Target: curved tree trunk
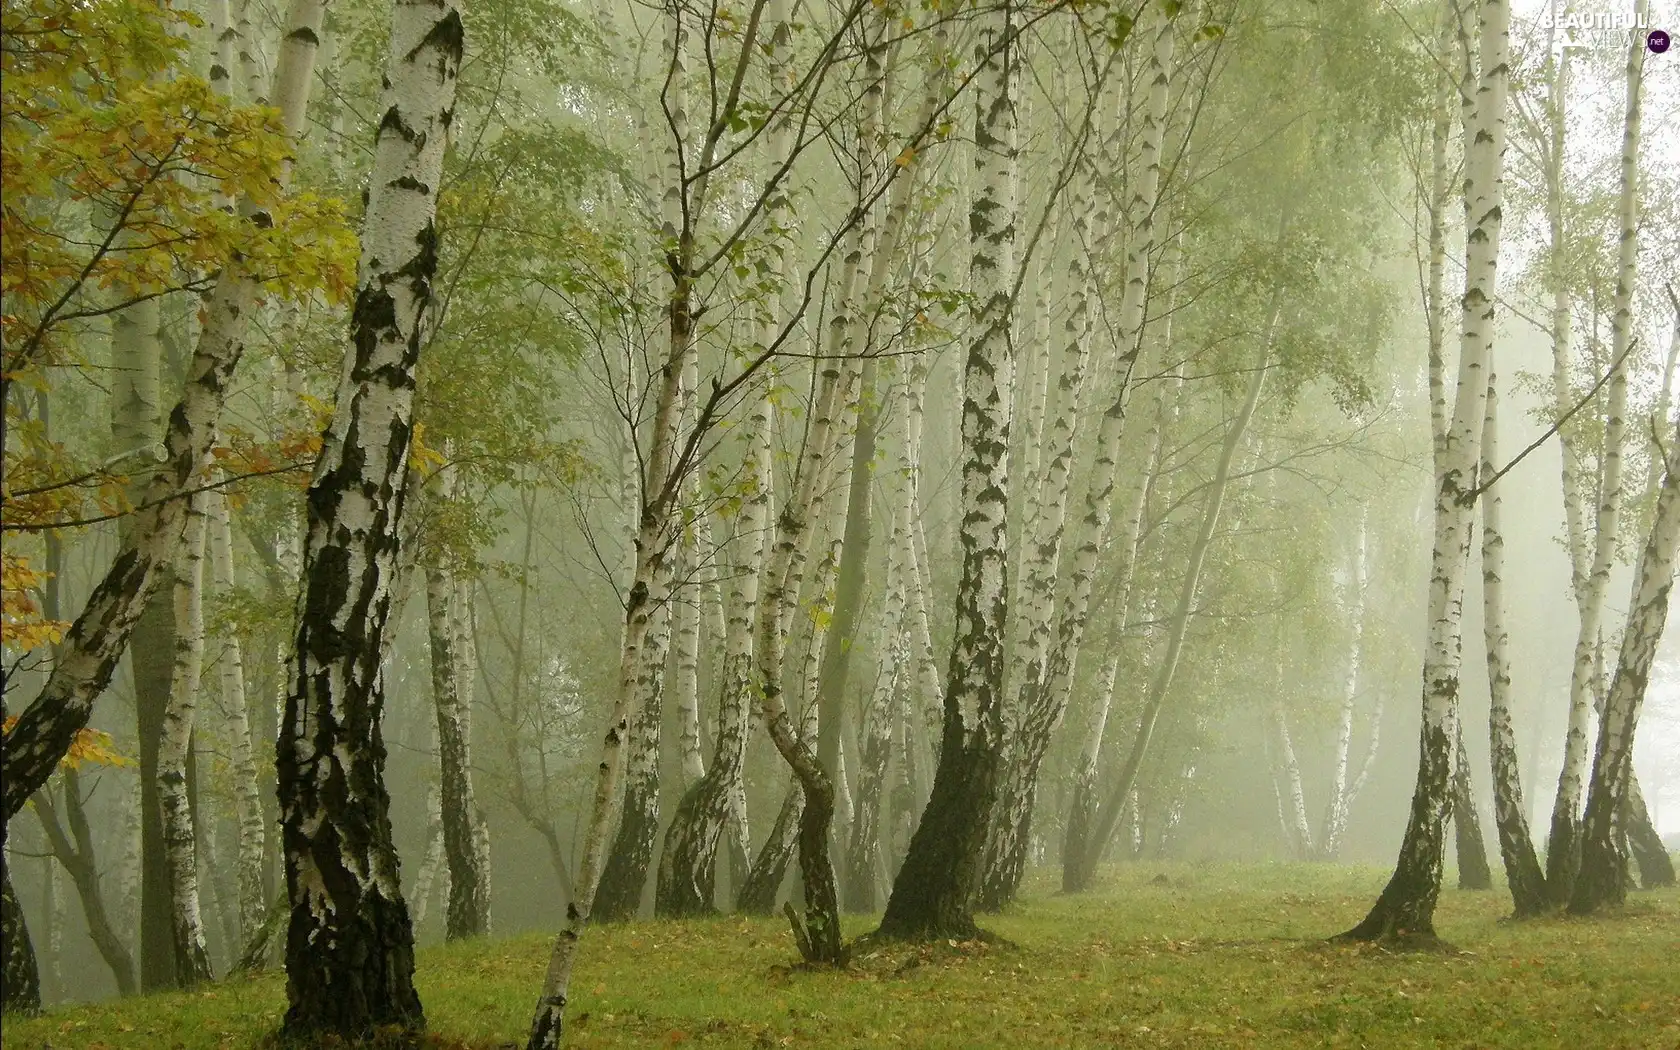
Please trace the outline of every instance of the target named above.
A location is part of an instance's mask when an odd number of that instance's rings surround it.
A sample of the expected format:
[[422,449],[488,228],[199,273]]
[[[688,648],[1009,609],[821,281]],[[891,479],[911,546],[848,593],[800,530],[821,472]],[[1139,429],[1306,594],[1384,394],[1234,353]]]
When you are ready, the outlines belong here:
[[393,10],[383,106],[365,216],[350,352],[310,487],[294,677],[277,750],[286,878],[291,907],[287,941],[287,1011],[281,1026],[283,1037],[363,1039],[379,1026],[421,1029],[425,1019],[413,982],[413,932],[400,888],[383,775],[384,645],[399,561],[416,372],[437,257],[436,206],[464,41],[461,16],[451,0],[406,0]]
[[750,466],[745,483],[749,494],[737,521],[737,534],[730,546],[739,554],[730,579],[725,650],[720,676],[722,688],[718,728],[713,757],[704,775],[685,792],[667,831],[659,868],[655,909],[661,917],[685,917],[713,912],[718,847],[725,828],[730,822],[741,790],[753,684],[753,623],[763,565],[765,527],[772,490],[770,403],[760,398],[751,417],[746,459]]
[[82,801],[78,774],[72,767],[61,772],[64,789],[64,806],[68,829],[60,821],[51,785],[35,795],[34,806],[55,857],[69,875],[78,892],[90,937],[113,976],[120,996],[130,996],[138,991],[132,957],[109,917],[99,883],[99,874],[91,830]]
[[[1545,879],[1533,844],[1527,818],[1511,712],[1511,672],[1503,595],[1504,563],[1501,489],[1496,485],[1481,496],[1483,527],[1481,546],[1484,643],[1490,691],[1489,725],[1495,826],[1515,916],[1521,918],[1542,914],[1548,907]],[[1487,403],[1481,453],[1481,477],[1491,478],[1499,463],[1497,435],[1498,398],[1494,371],[1490,357]]]
[[1655,519],[1640,556],[1626,629],[1599,731],[1583,829],[1580,871],[1572,889],[1569,912],[1582,914],[1623,903],[1627,886],[1628,862],[1620,816],[1629,797],[1634,739],[1651,667],[1666,622],[1680,538],[1680,425],[1670,428],[1670,443]]
[[[1577,599],[1581,619],[1571,680],[1571,702],[1564,761],[1554,802],[1547,860],[1548,889],[1556,905],[1573,904],[1573,882],[1580,859],[1581,805],[1588,755],[1588,730],[1591,706],[1602,699],[1601,661],[1604,605],[1619,542],[1628,386],[1627,356],[1633,341],[1632,304],[1636,274],[1638,235],[1638,163],[1643,56],[1646,52],[1638,32],[1634,32],[1627,63],[1625,117],[1620,169],[1618,273],[1613,307],[1611,365],[1601,459],[1596,526],[1591,564]],[[1641,0],[1635,4],[1635,25],[1645,20],[1645,3]],[[1585,546],[1577,557],[1585,560]]]

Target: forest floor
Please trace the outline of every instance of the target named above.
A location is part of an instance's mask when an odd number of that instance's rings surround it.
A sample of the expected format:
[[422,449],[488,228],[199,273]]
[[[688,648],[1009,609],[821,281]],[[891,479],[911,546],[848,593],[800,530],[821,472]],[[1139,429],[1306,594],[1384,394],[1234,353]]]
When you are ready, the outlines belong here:
[[[1048,870],[1029,883],[1023,903],[982,923],[1008,943],[954,943],[869,950],[846,972],[809,972],[790,966],[797,956],[784,921],[736,918],[592,928],[586,935],[574,980],[566,1043],[573,1047],[1039,1048],[1474,1047],[1670,1050],[1680,1047],[1680,890],[1631,894],[1627,908],[1602,918],[1508,922],[1504,892],[1443,891],[1436,928],[1457,950],[1449,954],[1399,954],[1323,941],[1361,919],[1387,875],[1383,870],[1296,865],[1181,865],[1144,863],[1106,869],[1095,892],[1077,898],[1055,895]],[[283,978],[273,973],[200,991],[53,1009],[40,1018],[5,1025],[4,1050],[239,1050],[263,1045],[283,1010]],[[548,951],[546,936],[523,936],[420,951],[417,978],[437,1047],[479,1050],[521,1043]],[[866,933],[874,923],[858,916],[847,933]]]

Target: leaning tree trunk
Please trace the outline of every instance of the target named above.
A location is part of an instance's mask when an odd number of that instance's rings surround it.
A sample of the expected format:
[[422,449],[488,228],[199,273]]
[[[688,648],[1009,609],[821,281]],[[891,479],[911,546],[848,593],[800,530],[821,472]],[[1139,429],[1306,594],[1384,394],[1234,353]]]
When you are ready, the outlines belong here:
[[283,850],[291,912],[287,934],[287,1006],[282,1037],[363,1039],[379,1027],[422,1028],[425,1016],[413,983],[413,931],[399,885],[383,772],[384,638],[397,581],[402,513],[407,496],[416,371],[437,263],[436,207],[462,52],[463,24],[454,0],[403,0],[393,10],[383,103],[363,224],[362,255],[344,372],[310,487],[294,673],[277,750]]
[[[1490,692],[1489,726],[1495,825],[1515,916],[1521,918],[1542,914],[1548,907],[1544,873],[1537,858],[1527,819],[1511,712],[1511,670],[1503,600],[1504,552],[1501,491],[1496,485],[1481,496],[1483,527],[1481,546],[1484,643]],[[1490,480],[1498,465],[1496,373],[1489,358],[1487,403],[1481,453],[1481,476]]]
[[1463,740],[1461,720],[1455,748],[1455,761],[1452,785],[1453,802],[1452,815],[1455,832],[1455,848],[1458,864],[1458,889],[1472,891],[1492,889],[1492,876],[1486,853],[1485,841],[1474,796],[1470,763]]
[[609,836],[620,803],[619,790],[625,767],[626,740],[632,719],[638,714],[639,678],[654,610],[669,600],[672,551],[677,539],[672,515],[683,477],[675,471],[684,366],[694,350],[695,325],[693,277],[690,270],[694,249],[692,236],[682,230],[684,209],[681,150],[686,124],[680,92],[684,33],[680,19],[674,12],[668,23],[673,92],[671,117],[677,145],[670,162],[663,207],[668,234],[677,238],[677,251],[667,256],[672,284],[666,301],[665,346],[659,370],[650,448],[641,481],[632,570],[626,596],[620,658],[612,706],[583,836],[583,847],[564,924],[556,934],[526,1041],[527,1050],[557,1050],[563,1032],[564,1014],[579,940],[588,923],[607,850]]
[[[109,683],[137,622],[182,544],[187,515],[182,494],[194,485],[206,466],[243,346],[246,318],[255,303],[257,285],[237,256],[223,269],[203,308],[204,319],[182,396],[169,418],[164,438],[166,462],[148,484],[117,555],[65,636],[48,680],[3,739],[3,801],[8,820],[44,784],[91,715],[93,704]],[[294,137],[301,133],[322,20],[324,0],[294,0],[286,15],[280,58],[275,71],[273,96],[285,130]],[[265,223],[270,218],[244,201],[241,212],[250,222]]]
[[202,493],[189,497],[185,547],[173,581],[172,596],[176,635],[170,689],[160,734],[157,759],[157,789],[161,818],[163,857],[168,883],[175,978],[180,987],[190,989],[213,979],[200,902],[197,853],[198,848],[189,781],[190,753],[203,664],[204,626],[202,602],[206,530],[205,497]]
[[451,941],[484,934],[487,916],[482,913],[480,858],[474,844],[475,809],[470,756],[470,683],[463,681],[461,644],[456,619],[458,585],[454,576],[439,566],[427,566],[425,575],[431,682],[437,728],[439,763],[439,801],[443,849],[450,879],[445,918],[446,939]]
[[[1633,740],[1650,665],[1665,622],[1673,569],[1679,510],[1674,508],[1678,441],[1668,454],[1656,519],[1640,560],[1638,576],[1613,683],[1601,717],[1586,811],[1580,826],[1579,886],[1572,871],[1552,887],[1554,901],[1566,900],[1572,913],[1587,913],[1604,904],[1619,904],[1624,897],[1627,867],[1622,818],[1630,792]],[[1620,230],[1618,268],[1612,323],[1612,369],[1599,514],[1599,540],[1591,581],[1601,602],[1613,558],[1619,512],[1621,448],[1627,394],[1626,359],[1634,339],[1633,299],[1637,275],[1638,215],[1638,157],[1640,142],[1642,77],[1645,49],[1636,32],[1628,49],[1625,114],[1618,213]],[[1635,25],[1645,17],[1646,4],[1641,0],[1634,8]]]
[[[1085,728],[1084,742],[1076,764],[1062,853],[1063,893],[1080,892],[1088,876],[1084,859],[1087,854],[1091,827],[1098,803],[1100,759],[1116,687],[1120,654],[1118,637],[1103,665]],[[1164,438],[1177,409],[1177,396],[1182,379],[1176,376],[1155,398],[1154,422],[1150,436],[1146,470],[1137,477],[1129,502],[1120,549],[1119,579],[1113,602],[1113,620],[1123,627],[1132,598],[1145,514],[1153,489],[1163,470]],[[1088,578],[1080,586],[1088,602],[1090,585]]]
[[[1465,136],[1466,288],[1461,304],[1458,375],[1452,419],[1436,461],[1437,485],[1428,609],[1429,622],[1423,672],[1419,767],[1409,819],[1394,874],[1364,921],[1340,936],[1350,940],[1434,939],[1433,915],[1439,895],[1444,851],[1444,826],[1452,805],[1451,785],[1458,734],[1458,688],[1462,626],[1460,616],[1474,522],[1474,502],[1487,397],[1486,367],[1493,336],[1509,53],[1509,10],[1504,0],[1482,0],[1480,7],[1479,81],[1472,74],[1477,63],[1466,59],[1462,92]],[[1471,54],[1468,8],[1461,33],[1465,56]]]
[[1648,890],[1665,886],[1673,886],[1676,881],[1675,867],[1666,845],[1654,827],[1638,778],[1630,768],[1628,776],[1627,798],[1622,813],[1622,820],[1628,844],[1640,872],[1642,887]]
[[[1071,549],[1060,593],[1053,605],[1056,623],[1042,622],[1022,680],[1020,726],[1012,757],[993,816],[982,893],[982,904],[996,908],[1014,897],[1024,870],[1038,775],[1052,735],[1066,712],[1089,614],[1091,591],[1103,543],[1107,542],[1123,426],[1130,397],[1132,373],[1142,349],[1152,253],[1156,241],[1162,148],[1169,104],[1174,42],[1172,19],[1156,9],[1144,77],[1149,87],[1141,134],[1139,171],[1125,206],[1129,230],[1118,316],[1116,384],[1111,404],[1100,419],[1091,474],[1081,517],[1067,543],[1057,543],[1056,557]],[[1106,194],[1096,212],[1079,276],[1084,298],[1094,302],[1100,257],[1111,235]],[[1081,326],[1089,339],[1091,303],[1077,300],[1067,324]]]
[[[1640,141],[1642,72],[1645,47],[1635,31],[1626,66],[1626,102],[1620,168],[1618,269],[1612,320],[1612,355],[1599,484],[1595,545],[1584,593],[1579,595],[1580,624],[1571,683],[1571,704],[1565,758],[1555,799],[1547,859],[1548,888],[1555,904],[1574,906],[1573,882],[1580,857],[1582,825],[1580,809],[1587,754],[1589,710],[1603,685],[1595,666],[1603,644],[1601,637],[1605,599],[1619,541],[1626,411],[1628,395],[1628,356],[1634,337],[1633,305],[1638,247],[1638,157]],[[1635,4],[1635,24],[1641,24],[1646,9],[1643,0]]]
[[746,460],[751,466],[744,481],[749,494],[737,519],[733,548],[739,558],[731,575],[724,656],[720,675],[722,690],[714,754],[704,775],[684,793],[667,833],[659,867],[655,907],[661,917],[685,917],[712,913],[719,842],[730,820],[742,782],[753,686],[753,615],[759,599],[769,504],[773,488],[771,474],[771,405],[768,398],[758,399],[751,417]]
[[961,562],[955,613],[955,634],[946,683],[940,756],[929,801],[894,885],[879,930],[883,936],[918,939],[977,936],[973,913],[981,883],[983,857],[1002,758],[1008,591],[1007,515],[1010,491],[1008,451],[1012,397],[1011,295],[1015,280],[1016,203],[1011,192],[1017,157],[1015,114],[1018,65],[1015,13],[1008,2],[982,18],[974,53],[976,62],[975,171],[979,188],[970,211],[970,283],[973,291],[969,343],[963,365],[962,466],[959,539]]
[[1606,905],[1620,905],[1625,897],[1628,869],[1620,815],[1627,802],[1631,778],[1634,738],[1651,668],[1664,629],[1674,577],[1676,550],[1680,543],[1680,425],[1672,428],[1665,474],[1652,527],[1641,555],[1618,662],[1600,725],[1583,828],[1581,862],[1568,909],[1575,914],[1586,914]]

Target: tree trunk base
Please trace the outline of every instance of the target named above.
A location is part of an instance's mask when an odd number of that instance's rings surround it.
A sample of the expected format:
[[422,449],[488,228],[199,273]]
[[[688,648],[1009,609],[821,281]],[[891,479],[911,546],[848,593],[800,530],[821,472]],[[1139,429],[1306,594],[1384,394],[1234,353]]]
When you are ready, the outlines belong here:
[[39,1012],[41,1005],[40,986],[36,958],[20,904],[15,896],[3,858],[0,858],[0,953],[3,957],[3,965],[0,969],[0,1012],[25,1016]]

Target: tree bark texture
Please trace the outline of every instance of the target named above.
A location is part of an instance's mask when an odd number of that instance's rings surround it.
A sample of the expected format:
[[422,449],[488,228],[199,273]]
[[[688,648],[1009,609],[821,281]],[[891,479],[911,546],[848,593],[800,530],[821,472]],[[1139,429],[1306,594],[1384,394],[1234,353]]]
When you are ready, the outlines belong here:
[[1394,873],[1366,919],[1340,937],[1353,940],[1434,941],[1433,914],[1439,896],[1444,849],[1444,824],[1452,808],[1452,782],[1458,738],[1458,703],[1464,585],[1474,525],[1474,490],[1478,478],[1487,393],[1486,364],[1494,332],[1495,282],[1499,245],[1509,46],[1509,8],[1502,0],[1482,0],[1476,13],[1467,8],[1460,33],[1465,56],[1471,55],[1470,28],[1479,19],[1478,61],[1465,60],[1461,95],[1466,148],[1464,191],[1467,236],[1464,296],[1461,300],[1459,361],[1452,417],[1438,456],[1427,636],[1424,662],[1418,772],[1407,826]]
[[379,1026],[422,1029],[425,1017],[413,983],[413,931],[399,884],[383,773],[386,755],[382,734],[385,634],[397,582],[402,514],[407,495],[416,372],[437,264],[436,209],[463,45],[462,15],[452,0],[399,0],[393,11],[381,118],[374,149],[349,347],[330,425],[310,484],[295,666],[277,751],[286,880],[291,909],[287,934],[287,999],[283,1037],[362,1039]]

